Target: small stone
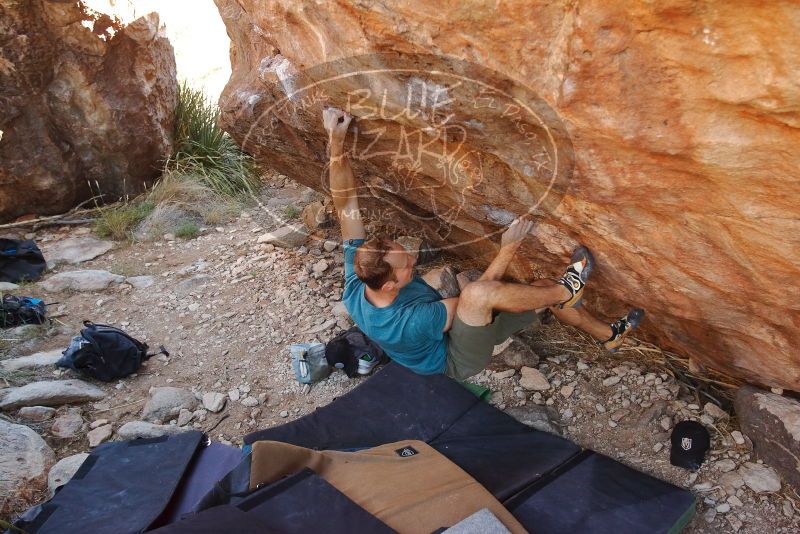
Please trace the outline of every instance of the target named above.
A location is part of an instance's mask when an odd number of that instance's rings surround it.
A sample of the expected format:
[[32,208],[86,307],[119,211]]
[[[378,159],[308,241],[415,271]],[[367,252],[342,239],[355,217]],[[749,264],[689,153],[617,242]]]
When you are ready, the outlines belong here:
[[783,502],[782,507],[782,512],[785,517],[789,518],[793,517],[794,513],[794,508],[791,501],[789,499],[785,499]]
[[731,436],[736,444],[739,445],[743,445],[745,444],[745,440],[743,435],[740,431],[736,430],[735,430],[731,432]]
[[133,287],[137,289],[144,289],[150,287],[154,285],[155,281],[154,277],[150,276],[136,276],[132,277],[127,277],[125,282],[129,284]]
[[715,509],[719,513],[725,513],[729,512],[731,508],[730,504],[726,503],[724,503],[717,505]]
[[323,249],[327,252],[333,252],[337,247],[337,243],[334,241],[326,240],[323,244]]
[[783,388],[777,387],[771,387],[770,390],[773,393],[779,395],[783,395],[784,391]]
[[262,244],[262,243],[271,244],[287,248],[296,248],[302,245],[308,237],[307,233],[299,226],[293,226],[289,225],[268,233],[264,234],[257,239],[257,243]]
[[696,491],[707,491],[711,490],[713,486],[712,486],[711,482],[703,482],[693,486],[692,489]]
[[516,374],[516,370],[512,368],[513,369],[508,369],[504,371],[496,372],[492,375],[493,378],[498,380],[502,380],[507,379],[515,375]]
[[687,405],[686,408],[693,411],[696,411],[700,409],[700,406],[696,404],[692,403]]
[[329,266],[328,262],[323,259],[313,264],[312,268],[312,272],[319,273],[321,273],[327,270]]
[[55,437],[63,439],[72,439],[83,427],[83,420],[79,412],[72,412],[56,418],[51,428],[51,434]]
[[163,235],[163,239],[166,241],[174,241],[176,238],[174,234],[170,233],[166,233]]
[[194,417],[194,413],[187,409],[181,409],[181,410],[178,416],[177,423],[178,426],[184,426],[190,423]]
[[617,423],[628,415],[629,415],[630,411],[625,409],[622,409],[615,411],[610,417],[612,421],[617,422]]
[[716,517],[717,513],[715,509],[714,508],[710,508],[703,514],[703,518],[706,523],[713,523]]
[[603,386],[607,386],[606,387],[615,385],[619,383],[621,379],[621,377],[617,376],[612,376],[603,380]]
[[599,413],[604,413],[606,412],[606,408],[601,404],[599,404],[599,403],[595,405],[596,411]]
[[546,391],[550,389],[550,384],[541,372],[534,368],[523,366],[520,371],[521,373],[520,386],[528,390],[539,391]]
[[108,425],[101,426],[90,431],[87,435],[89,442],[89,447],[92,448],[96,447],[110,438],[113,432],[113,425],[107,424]]
[[240,392],[238,388],[234,388],[228,392],[228,395],[231,401],[235,402],[239,400],[240,398]]
[[742,528],[743,524],[741,520],[737,517],[735,515],[731,514],[731,515],[726,516],[729,523],[734,531],[737,532]]
[[662,428],[666,431],[670,430],[672,427],[672,419],[669,417],[665,416],[660,420],[660,424]]
[[101,426],[103,426],[109,423],[110,422],[106,419],[98,419],[90,424],[90,429],[95,429]]
[[653,446],[653,451],[656,453],[660,452],[663,448],[664,447],[663,443],[659,442]]
[[708,402],[704,405],[703,410],[704,412],[715,419],[721,420],[729,418],[729,414],[723,410],[718,406],[714,403]]
[[580,371],[588,370],[589,367],[586,363],[582,361],[578,361],[577,364],[577,369]]
[[286,418],[289,416],[289,412],[285,410],[283,411],[281,411],[279,415],[280,415],[281,418]]
[[35,422],[40,422],[51,419],[56,415],[56,411],[53,407],[35,406],[21,408],[17,414],[18,417],[26,421]]
[[570,384],[563,386],[560,390],[560,394],[565,398],[570,398],[573,393],[575,389],[575,385]]
[[735,506],[738,507],[743,505],[743,503],[739,498],[734,495],[732,495],[728,497],[727,501],[731,506]]
[[259,402],[255,397],[249,396],[244,398],[241,402],[242,405],[248,407],[253,407],[258,406]]
[[216,392],[209,392],[204,394],[202,399],[203,407],[213,413],[217,413],[221,411],[224,407],[226,402],[226,397],[224,394]]
[[736,468],[736,464],[733,460],[729,459],[724,459],[717,461],[714,465],[716,469],[724,473],[732,471]]

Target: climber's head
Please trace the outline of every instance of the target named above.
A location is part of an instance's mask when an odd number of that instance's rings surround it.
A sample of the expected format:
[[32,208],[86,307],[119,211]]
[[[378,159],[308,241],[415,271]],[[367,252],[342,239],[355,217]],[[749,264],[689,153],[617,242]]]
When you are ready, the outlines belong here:
[[359,279],[367,285],[371,290],[391,292],[397,290],[408,284],[413,278],[413,268],[417,259],[400,244],[385,237],[380,236],[369,239],[357,249],[354,260],[354,270]]

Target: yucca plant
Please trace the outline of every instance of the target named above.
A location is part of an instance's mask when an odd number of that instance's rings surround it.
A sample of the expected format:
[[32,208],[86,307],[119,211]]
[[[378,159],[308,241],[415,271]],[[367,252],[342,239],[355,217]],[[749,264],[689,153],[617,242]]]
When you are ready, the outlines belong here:
[[192,88],[184,82],[179,87],[174,136],[175,154],[167,164],[167,169],[197,180],[222,196],[231,197],[254,193],[259,184],[257,167],[252,157],[242,151],[230,137],[218,126],[219,110],[217,106],[208,101],[203,92]]

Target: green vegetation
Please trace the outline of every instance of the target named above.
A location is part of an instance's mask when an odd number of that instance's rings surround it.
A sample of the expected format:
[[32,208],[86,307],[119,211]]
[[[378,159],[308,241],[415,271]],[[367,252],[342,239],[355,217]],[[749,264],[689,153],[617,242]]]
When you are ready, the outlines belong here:
[[175,237],[183,239],[192,239],[196,237],[200,234],[200,229],[198,225],[192,221],[182,221],[178,226],[175,232]]
[[99,237],[110,238],[116,240],[123,240],[131,237],[131,233],[137,225],[149,215],[155,208],[155,204],[147,200],[139,200],[131,203],[115,206],[103,209],[98,217],[95,221],[95,231]]
[[178,237],[189,239],[198,236],[200,229],[194,220],[214,226],[227,222],[239,214],[242,203],[255,194],[260,186],[259,170],[252,157],[242,151],[236,144],[218,125],[219,109],[206,98],[202,91],[193,89],[184,82],[180,86],[175,114],[174,153],[165,164],[161,179],[147,192],[133,201],[102,209],[95,225],[95,231],[99,236],[118,240],[133,239],[133,232],[145,222],[148,230],[142,234],[155,239],[159,233],[173,233]]
[[285,216],[290,219],[293,219],[299,215],[300,211],[298,208],[293,205],[288,205],[285,209]]
[[175,147],[175,154],[167,164],[167,170],[192,178],[223,197],[235,197],[245,194],[253,194],[258,186],[258,177],[257,168],[252,157],[244,153],[233,140],[218,126],[219,110],[217,106],[209,102],[202,92],[191,88],[184,81],[179,88],[174,137]]

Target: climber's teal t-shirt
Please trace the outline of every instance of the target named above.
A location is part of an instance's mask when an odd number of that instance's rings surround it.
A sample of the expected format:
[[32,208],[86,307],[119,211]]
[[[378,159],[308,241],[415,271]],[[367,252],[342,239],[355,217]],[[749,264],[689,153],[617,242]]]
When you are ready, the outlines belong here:
[[356,250],[365,240],[358,239],[344,241],[345,282],[343,300],[345,306],[354,321],[365,334],[374,341],[395,361],[420,374],[444,373],[446,365],[447,334],[443,332],[447,319],[446,307],[441,301],[440,294],[416,275],[409,284],[402,288],[392,305],[382,308],[373,306],[365,297],[365,285],[356,275],[353,267]]

